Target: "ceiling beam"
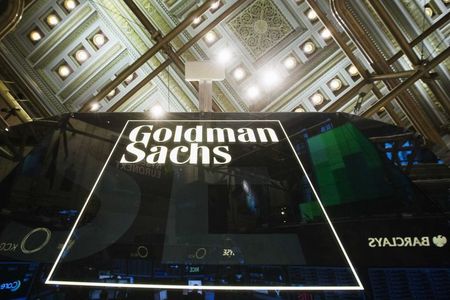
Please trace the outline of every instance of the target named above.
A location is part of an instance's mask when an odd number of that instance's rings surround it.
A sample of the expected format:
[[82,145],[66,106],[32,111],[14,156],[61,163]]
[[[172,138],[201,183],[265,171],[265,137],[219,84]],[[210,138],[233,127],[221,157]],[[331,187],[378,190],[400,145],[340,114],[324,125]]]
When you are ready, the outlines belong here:
[[[420,43],[432,33],[450,21],[450,12],[449,12],[429,27],[413,40],[409,43],[409,47],[413,47]],[[390,66],[392,64],[400,58],[403,54],[404,53],[400,50],[387,60],[387,62]]]
[[99,93],[87,101],[85,103],[79,111],[83,112],[91,111],[90,110],[92,104],[100,101],[107,96],[107,94],[117,87],[119,85],[130,75],[142,66],[168,43],[176,37],[180,33],[192,24],[193,18],[204,13],[205,11],[209,9],[214,0],[210,0],[204,2],[200,7],[188,15],[186,19],[179,24],[156,44],[148,50],[140,57],[133,63],[120,73],[119,73],[115,79],[108,83],[99,92]]
[[[422,62],[418,55],[414,52],[413,48],[408,42],[403,34],[398,27],[396,23],[382,4],[379,0],[368,0],[386,26],[388,30],[394,37],[403,52],[413,64],[416,69]],[[450,111],[450,106],[449,102],[447,98],[435,81],[431,80],[427,80],[426,83],[438,101],[444,109],[447,115]],[[424,74],[425,77],[429,74]]]
[[422,68],[418,69],[413,76],[410,77],[397,86],[381,99],[373,105],[362,114],[364,116],[370,116],[377,112],[384,104],[389,102],[399,95],[418,80],[427,75],[429,71],[433,69],[450,56],[450,48],[448,48],[442,52],[430,61],[424,64]]
[[[349,10],[347,6],[350,2],[349,0],[330,0],[332,10],[343,27],[371,63],[373,68],[376,73],[381,74],[387,70],[391,69],[382,54],[372,41],[368,36],[366,31],[361,25],[355,17]],[[422,102],[419,102],[408,93],[399,93],[395,93],[399,105],[409,120],[416,130],[429,140],[437,144],[442,144],[442,139],[435,125],[436,118],[430,111],[431,107]],[[365,116],[370,116],[377,112],[383,106],[392,101],[396,97],[388,97],[389,101],[380,101],[386,99],[385,96],[378,101],[374,107],[369,108],[371,114],[365,114]],[[399,79],[387,79],[383,81],[391,91],[387,94],[392,96],[392,90],[397,89],[398,85],[402,84]],[[417,70],[423,70],[424,66],[428,62],[424,62]]]
[[[333,38],[342,50],[347,56],[363,78],[365,83],[367,83],[369,79],[369,75],[366,69],[355,55],[346,42],[344,38],[331,21],[327,17],[326,15],[315,1],[316,0],[307,0],[307,3],[310,7],[317,15],[319,19],[326,28],[330,31]],[[344,94],[324,111],[336,111],[353,99],[353,97],[357,95],[357,92],[366,84],[357,84],[360,88],[357,90],[353,88]],[[394,123],[400,125],[398,116],[397,116],[395,111],[391,104],[389,104],[385,107],[388,113]],[[376,85],[373,85],[372,90],[374,94],[378,99],[382,98],[382,94]]]
[[[220,15],[217,17],[202,30],[193,37],[176,52],[176,55],[179,56],[189,49],[207,33],[233,12],[240,6],[248,0],[238,0]],[[108,109],[108,112],[112,112],[118,109],[122,105],[136,93],[147,84],[169,65],[171,62],[170,58],[165,61],[159,66],[155,69],[148,75],[139,82],[126,94],[122,97]]]

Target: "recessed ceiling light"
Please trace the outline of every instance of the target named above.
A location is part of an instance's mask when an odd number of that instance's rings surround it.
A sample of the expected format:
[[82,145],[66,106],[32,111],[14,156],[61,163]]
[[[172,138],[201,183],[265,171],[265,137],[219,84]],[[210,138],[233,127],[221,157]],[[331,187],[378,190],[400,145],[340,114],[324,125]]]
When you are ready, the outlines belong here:
[[75,56],[76,59],[80,64],[86,61],[89,57],[89,53],[84,49],[78,49],[80,50],[76,51]]
[[221,2],[222,1],[218,0],[214,2],[213,2],[210,7],[211,10],[215,10],[220,7]]
[[70,75],[71,71],[70,67],[68,65],[64,64],[58,67],[57,71],[60,77],[65,78]]
[[352,76],[357,76],[359,73],[357,68],[353,65],[351,65],[348,69],[349,74]]
[[233,72],[233,76],[235,79],[235,80],[239,81],[243,79],[246,75],[246,71],[241,67],[236,68]]
[[32,42],[37,42],[42,39],[42,35],[39,31],[35,30],[34,30],[30,32],[29,36]]
[[264,71],[263,72],[261,75],[262,82],[265,88],[266,87],[270,88],[274,87],[279,84],[281,80],[280,76],[277,71],[273,69],[269,69]]
[[318,106],[322,104],[324,100],[324,98],[322,94],[318,92],[314,94],[311,98],[312,103],[316,106]]
[[217,34],[213,31],[209,31],[205,36],[205,41],[209,44],[210,44],[214,43],[217,39]]
[[335,78],[330,81],[329,85],[332,91],[337,91],[342,88],[342,82],[339,78]]
[[130,84],[134,79],[135,77],[135,73],[133,73],[130,75],[124,80],[126,84]]
[[202,18],[201,16],[197,16],[199,17],[195,17],[193,20],[193,23],[194,25],[198,25],[200,22],[201,24]]
[[330,38],[331,38],[332,34],[331,36],[331,33],[328,28],[324,28],[321,32],[320,34],[322,38],[326,40]]
[[425,9],[425,13],[428,17],[432,17],[434,15],[434,11],[433,10],[430,6],[426,6]]
[[104,34],[100,33],[98,33],[94,35],[92,40],[95,46],[98,48],[102,47],[106,42],[106,38]]
[[305,109],[303,107],[299,106],[300,107],[295,108],[294,112],[305,112]]
[[47,24],[52,27],[57,25],[60,21],[59,17],[56,14],[52,13],[48,15],[46,19]]
[[217,56],[218,60],[221,64],[226,64],[230,62],[232,58],[232,51],[228,48],[224,48],[220,50]]
[[153,117],[157,118],[163,116],[165,112],[163,108],[158,104],[157,104],[151,108],[151,113]]
[[68,11],[69,11],[73,10],[77,5],[77,2],[74,0],[65,0],[63,6],[64,4],[64,8]]
[[260,91],[258,87],[256,86],[253,86],[249,87],[247,91],[247,95],[250,99],[254,99],[260,95]]
[[305,54],[311,54],[315,51],[316,47],[314,43],[310,41],[306,42],[303,46],[303,50]]
[[295,57],[294,56],[290,56],[288,57],[283,61],[283,65],[284,65],[286,69],[290,70],[294,68],[295,68],[296,64],[297,66],[297,61]]
[[96,102],[92,104],[90,110],[92,111],[96,111],[100,108],[100,104]]
[[113,98],[116,94],[116,89],[114,89],[107,94],[107,98]]
[[308,10],[307,14],[307,18],[312,21],[316,20],[318,16],[317,16],[316,12],[312,9]]

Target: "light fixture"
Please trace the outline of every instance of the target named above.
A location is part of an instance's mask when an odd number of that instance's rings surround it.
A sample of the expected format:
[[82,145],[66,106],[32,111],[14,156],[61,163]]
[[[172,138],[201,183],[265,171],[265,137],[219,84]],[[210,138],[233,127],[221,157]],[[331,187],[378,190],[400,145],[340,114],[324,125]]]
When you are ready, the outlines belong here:
[[76,7],[78,3],[76,2],[78,1],[72,0],[65,0],[63,4],[64,8],[68,11],[70,12],[71,11]]
[[444,4],[450,4],[450,0],[443,0]]
[[77,50],[75,53],[75,59],[76,59],[78,63],[82,64],[84,62],[89,58],[89,54],[86,50],[82,48],[82,49]]
[[92,104],[90,110],[91,111],[96,111],[100,108],[100,104],[96,102]]
[[60,77],[64,79],[68,76],[70,75],[71,71],[70,67],[68,66],[69,65],[63,64],[58,67],[57,72]]
[[306,54],[311,54],[315,51],[316,47],[314,43],[310,41],[309,41],[305,43],[302,48],[303,48],[303,52]]
[[310,9],[309,11],[308,9],[306,16],[307,14],[307,18],[311,21],[312,21],[316,20],[318,16],[317,16],[316,12],[312,9]]
[[218,1],[214,1],[211,5],[210,8],[211,10],[215,10],[219,8],[221,4],[221,1],[220,0],[216,0]]
[[193,19],[193,24],[196,25],[200,24],[202,20],[202,17],[200,16],[196,17]]
[[271,68],[262,72],[261,76],[261,80],[263,84],[264,87],[270,88],[274,87],[279,84],[281,80],[279,75],[277,71],[272,68]]
[[426,6],[425,9],[425,13],[428,17],[432,17],[434,15],[434,11],[430,6]]
[[324,98],[322,94],[318,92],[313,95],[312,94],[311,100],[313,104],[313,105],[318,106],[322,104],[324,100]]
[[157,118],[163,116],[165,112],[163,108],[158,104],[154,105],[151,109],[151,113],[153,117]]
[[92,41],[97,48],[101,48],[106,42],[107,41],[106,36],[102,33],[98,33],[93,36]]
[[246,71],[241,67],[236,68],[233,72],[233,76],[235,80],[239,81],[243,79],[246,75]]
[[230,62],[232,58],[232,53],[230,49],[228,48],[222,48],[218,53],[217,58],[220,64],[226,64]]
[[321,37],[325,40],[327,40],[332,37],[331,33],[328,28],[324,28],[320,33]]
[[209,31],[205,36],[205,41],[209,44],[210,44],[214,43],[217,39],[217,34],[213,31]]
[[283,65],[284,65],[286,69],[291,70],[296,67],[297,63],[297,61],[295,57],[293,56],[289,56],[283,61]]
[[305,109],[303,107],[299,106],[300,107],[295,108],[294,112],[305,112]]
[[116,94],[116,89],[114,89],[107,94],[107,98],[109,99],[113,98]]
[[329,83],[329,86],[332,91],[337,91],[341,89],[343,85],[342,81],[338,78],[336,78],[332,79]]
[[42,39],[42,33],[35,29],[30,32],[29,37],[32,42],[37,42]]
[[247,95],[250,99],[254,99],[260,95],[260,91],[258,87],[256,86],[253,86],[249,87],[247,91]]
[[131,83],[134,79],[135,77],[135,73],[133,73],[127,77],[126,78],[124,81],[127,85]]
[[49,26],[52,27],[56,26],[60,21],[59,17],[54,13],[49,14],[46,18],[46,21]]
[[355,67],[357,66],[351,65],[348,69],[349,74],[353,77],[359,75],[358,69]]

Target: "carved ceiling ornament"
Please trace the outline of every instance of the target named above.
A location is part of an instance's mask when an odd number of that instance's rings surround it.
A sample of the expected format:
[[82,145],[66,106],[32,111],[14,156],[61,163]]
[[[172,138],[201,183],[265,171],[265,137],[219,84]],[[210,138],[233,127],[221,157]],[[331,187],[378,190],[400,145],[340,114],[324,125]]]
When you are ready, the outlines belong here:
[[272,0],[256,0],[230,21],[229,21],[228,25],[234,34],[238,37],[239,41],[256,60],[269,51],[294,30],[287,20],[280,11],[278,7],[274,4]]

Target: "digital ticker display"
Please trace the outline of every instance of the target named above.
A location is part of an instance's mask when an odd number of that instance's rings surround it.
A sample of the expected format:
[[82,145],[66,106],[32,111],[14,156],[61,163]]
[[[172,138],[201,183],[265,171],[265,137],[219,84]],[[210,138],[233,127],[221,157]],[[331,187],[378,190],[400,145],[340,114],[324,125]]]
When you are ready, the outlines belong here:
[[[113,253],[121,244],[131,244],[136,237],[140,237],[142,245],[136,249],[136,256],[148,259],[152,266],[176,273],[181,268],[191,274],[206,272],[215,274],[210,282],[194,288],[201,289],[285,289],[289,290],[312,289],[362,289],[361,285],[345,249],[324,210],[318,216],[326,225],[317,231],[318,237],[316,252],[325,247],[330,261],[347,271],[351,284],[341,286],[313,285],[299,281],[290,283],[285,280],[288,268],[323,264],[309,254],[315,247],[287,223],[290,218],[301,219],[301,214],[287,216],[288,211],[304,202],[313,201],[322,207],[316,192],[281,123],[275,120],[130,120],[125,125],[99,174],[91,191],[50,272],[47,283],[65,285],[102,285],[103,283],[86,277],[79,269],[95,264],[113,264],[112,258],[94,255],[78,260],[73,259],[93,246]],[[149,276],[130,283],[109,283],[105,286],[119,286],[161,288],[186,288],[186,281],[175,278],[169,282],[165,279]],[[254,270],[268,266],[274,270],[274,278],[263,283],[254,278]]]
[[0,225],[1,297],[26,297],[43,293],[78,293],[77,298],[113,296],[119,291],[142,292],[131,288],[147,288],[169,293],[185,293],[206,296],[218,290],[248,290],[272,294],[300,290],[322,291],[355,295],[369,293],[376,282],[369,278],[370,268],[440,268],[448,266],[448,222],[439,205],[416,187],[381,151],[385,140],[405,133],[402,129],[375,121],[356,118],[344,114],[248,113],[167,113],[164,119],[151,119],[143,113],[63,115],[55,120],[38,121],[11,128],[9,139],[20,146],[25,140],[28,151],[20,161],[0,166],[10,168],[0,179]]

